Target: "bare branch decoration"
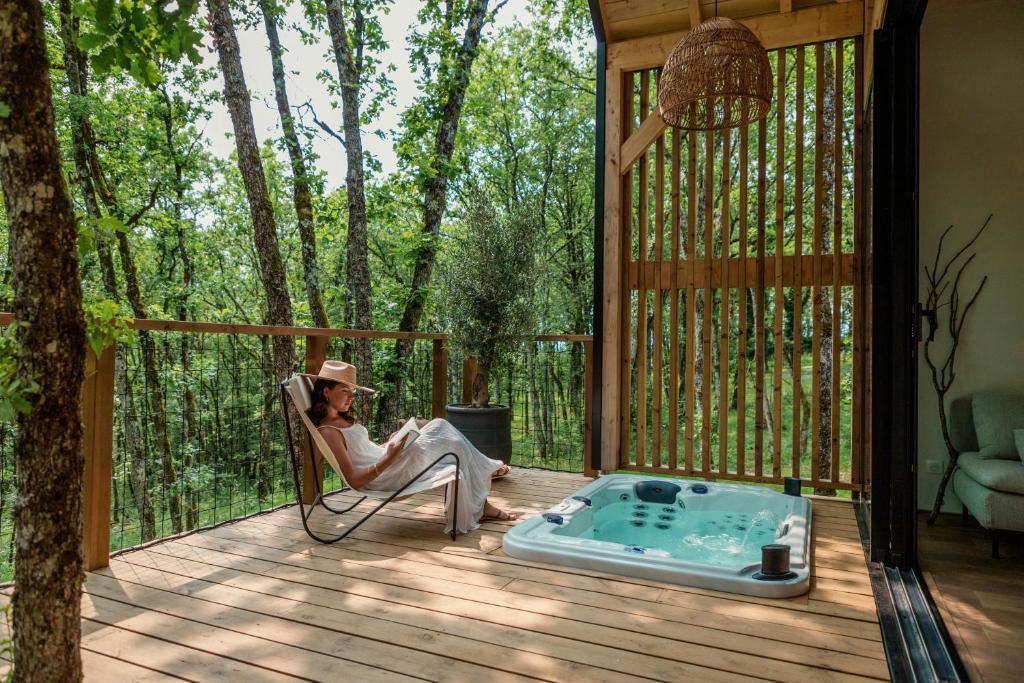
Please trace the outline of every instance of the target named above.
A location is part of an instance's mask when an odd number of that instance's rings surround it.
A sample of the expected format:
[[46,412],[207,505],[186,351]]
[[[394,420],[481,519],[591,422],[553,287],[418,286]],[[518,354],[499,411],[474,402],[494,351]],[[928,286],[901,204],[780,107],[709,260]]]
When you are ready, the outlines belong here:
[[[984,276],[966,305],[962,305],[960,288],[963,275],[977,254],[973,253],[962,259],[966,252],[972,248],[989,224],[993,216],[991,213],[970,240],[945,261],[942,260],[943,246],[953,228],[952,224],[941,234],[932,267],[925,266],[927,285],[927,294],[925,314],[929,319],[931,330],[924,344],[924,356],[936,394],[941,430],[949,458],[941,479],[927,523],[933,525],[941,509],[947,485],[956,467],[959,455],[950,438],[945,398],[956,378],[955,363],[964,326],[969,312],[976,302],[989,277]],[[933,357],[938,310],[942,308],[948,308],[948,319],[946,328],[949,338],[949,346],[944,358]],[[950,280],[952,268],[956,268],[956,274]]]

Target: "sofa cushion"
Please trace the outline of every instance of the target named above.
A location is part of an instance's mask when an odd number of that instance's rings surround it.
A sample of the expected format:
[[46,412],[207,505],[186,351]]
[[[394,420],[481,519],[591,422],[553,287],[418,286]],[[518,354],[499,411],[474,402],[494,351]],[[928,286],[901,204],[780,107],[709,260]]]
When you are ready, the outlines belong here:
[[974,395],[972,402],[972,410],[979,449],[978,453],[983,458],[998,458],[1020,460],[1014,442],[1013,429],[1024,428],[1024,395],[1005,394],[989,392],[980,392]]
[[1019,460],[1012,461],[1001,459],[983,458],[977,453],[965,453],[960,455],[957,461],[959,467],[978,483],[990,489],[1007,493],[1024,494],[1024,464]]
[[1014,437],[1018,455],[1024,464],[1024,429],[1014,429]]

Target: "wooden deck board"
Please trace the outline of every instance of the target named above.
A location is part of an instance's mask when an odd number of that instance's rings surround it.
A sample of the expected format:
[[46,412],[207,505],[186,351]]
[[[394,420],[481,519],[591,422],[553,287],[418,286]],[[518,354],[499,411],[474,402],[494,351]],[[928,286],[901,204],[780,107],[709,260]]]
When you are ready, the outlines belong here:
[[[115,556],[109,568],[88,574],[83,605],[86,678],[226,680],[418,680],[559,681],[702,680],[857,681],[889,679],[852,507],[846,502],[815,499],[812,591],[796,599],[769,600],[520,560],[504,555],[500,540],[510,524],[490,523],[454,542],[442,534],[441,496],[426,494],[395,502],[338,545],[322,546],[307,538],[295,509],[284,509]],[[492,500],[530,516],[580,488],[587,481],[578,475],[521,469],[494,486]],[[310,522],[319,530],[337,528],[327,515],[317,511]]]

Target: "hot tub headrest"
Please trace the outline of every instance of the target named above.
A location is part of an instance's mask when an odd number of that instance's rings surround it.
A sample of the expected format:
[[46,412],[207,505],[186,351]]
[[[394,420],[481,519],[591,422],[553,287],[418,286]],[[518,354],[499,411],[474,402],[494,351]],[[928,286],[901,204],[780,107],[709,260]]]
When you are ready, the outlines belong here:
[[672,482],[661,480],[646,480],[634,484],[634,493],[638,499],[645,502],[669,505],[673,504],[676,500],[676,496],[681,490],[680,486]]

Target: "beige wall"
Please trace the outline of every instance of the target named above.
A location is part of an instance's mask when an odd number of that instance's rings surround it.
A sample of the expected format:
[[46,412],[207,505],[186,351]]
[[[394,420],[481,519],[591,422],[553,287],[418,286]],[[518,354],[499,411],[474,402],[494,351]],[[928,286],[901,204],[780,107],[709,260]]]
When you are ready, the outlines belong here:
[[[962,291],[972,293],[984,274],[990,279],[967,321],[956,365],[957,377],[950,395],[956,396],[982,389],[996,388],[1024,390],[1024,46],[1024,3],[1019,0],[929,0],[921,31],[920,178],[920,253],[922,302],[927,293],[923,267],[933,262],[939,234],[953,223],[952,242],[960,245],[992,211],[994,220],[977,244],[978,255],[966,274]],[[919,507],[930,509],[940,476],[927,472],[927,461],[938,460],[944,468],[946,457],[938,423],[935,393],[922,357],[919,386]],[[959,511],[959,503],[949,494],[946,510]]]

